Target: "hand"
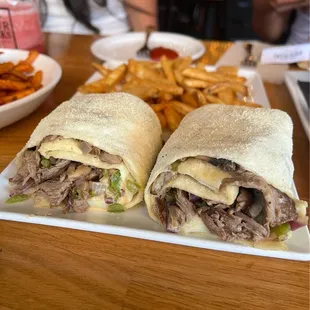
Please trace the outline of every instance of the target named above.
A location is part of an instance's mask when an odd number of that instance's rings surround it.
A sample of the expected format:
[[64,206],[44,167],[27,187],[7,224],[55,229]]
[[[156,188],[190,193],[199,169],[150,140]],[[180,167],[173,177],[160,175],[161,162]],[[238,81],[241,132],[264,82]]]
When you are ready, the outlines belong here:
[[273,8],[276,11],[280,13],[282,13],[289,12],[293,10],[298,9],[308,10],[310,6],[310,0],[270,0],[269,3]]

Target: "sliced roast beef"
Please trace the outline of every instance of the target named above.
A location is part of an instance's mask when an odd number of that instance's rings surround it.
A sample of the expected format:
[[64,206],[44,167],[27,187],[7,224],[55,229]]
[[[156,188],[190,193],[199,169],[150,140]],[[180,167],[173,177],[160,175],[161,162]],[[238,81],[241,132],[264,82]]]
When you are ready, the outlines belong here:
[[268,236],[268,232],[266,228],[256,222],[251,218],[244,214],[240,212],[236,212],[235,214],[230,214],[224,210],[220,208],[208,207],[201,207],[198,212],[205,225],[206,225],[210,232],[216,235],[223,240],[227,241],[240,240],[245,240],[258,241]]
[[74,212],[81,213],[86,211],[89,207],[89,205],[87,201],[88,197],[88,192],[80,189],[74,188],[70,190],[66,200],[66,204],[64,210],[65,213]]
[[181,225],[186,221],[186,217],[185,213],[177,206],[175,205],[171,205],[167,208],[167,212],[166,227],[167,231],[173,232],[175,233],[179,232]]
[[53,165],[49,168],[40,168],[37,173],[38,174],[38,178],[41,182],[57,177],[61,175],[65,172],[69,165],[71,161],[67,160],[58,160],[55,165]]
[[166,184],[173,179],[176,175],[176,173],[169,171],[166,172],[162,173],[157,177],[152,186],[151,191],[152,194],[156,195],[160,194],[161,197],[164,193],[165,192],[161,192],[161,191],[165,184]]
[[106,162],[110,164],[119,164],[123,161],[122,160],[119,156],[107,153],[108,152],[101,151],[99,158],[104,162]]
[[188,198],[188,194],[184,191],[178,189],[175,194],[176,202],[177,206],[180,208],[185,215],[186,222],[187,221],[189,221],[195,214],[195,205],[191,202],[190,202]]
[[53,206],[57,206],[61,204],[64,201],[68,194],[71,186],[72,186],[72,182],[67,180],[61,182],[58,180],[50,180],[44,182],[40,184],[37,193],[39,196],[41,192],[47,197],[52,207]]
[[256,175],[248,171],[231,178],[223,179],[222,186],[229,184],[239,186],[246,188],[250,188],[255,189],[262,192],[265,200],[265,210],[266,222],[272,227],[279,225],[283,223],[297,219],[297,212],[294,201],[284,193],[280,191],[271,185],[268,184],[263,178]]
[[211,158],[209,161],[211,164],[225,171],[235,171],[239,169],[239,165],[229,160],[225,159],[223,159]]

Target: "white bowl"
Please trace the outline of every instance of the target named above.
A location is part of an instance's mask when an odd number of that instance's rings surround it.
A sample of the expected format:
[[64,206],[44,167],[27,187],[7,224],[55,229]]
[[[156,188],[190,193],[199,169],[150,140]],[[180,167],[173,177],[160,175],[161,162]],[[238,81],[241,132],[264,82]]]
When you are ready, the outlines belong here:
[[[124,62],[131,58],[137,58],[136,52],[143,46],[145,39],[145,33],[141,32],[134,32],[105,38],[102,38],[94,42],[91,46],[91,52],[98,58],[102,60],[112,62],[110,61]],[[174,49],[181,57],[187,56],[191,56],[193,60],[195,60],[202,56],[205,52],[205,46],[198,40],[188,36],[174,33],[162,32],[155,32],[150,35],[148,46],[151,49],[157,47],[162,47]]]
[[[0,128],[7,126],[27,116],[39,107],[45,100],[53,90],[60,79],[62,75],[62,70],[59,64],[54,60],[46,55],[40,54],[34,62],[33,64],[35,71],[40,70],[43,72],[42,88],[31,94],[21,99],[0,106]],[[19,61],[26,59],[29,52],[28,51],[11,49],[0,49],[4,53],[0,55],[0,63],[11,61],[15,64]]]

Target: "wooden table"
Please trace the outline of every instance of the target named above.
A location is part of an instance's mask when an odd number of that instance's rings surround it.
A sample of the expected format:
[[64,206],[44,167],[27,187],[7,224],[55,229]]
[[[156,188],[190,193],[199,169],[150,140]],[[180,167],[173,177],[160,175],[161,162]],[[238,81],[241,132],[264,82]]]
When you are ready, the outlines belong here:
[[[189,309],[309,309],[309,263],[299,262],[227,253],[102,234],[5,221],[0,221],[0,309]],[[63,77],[52,95],[38,110],[28,117],[0,131],[0,171],[5,168],[25,143],[38,122],[64,100],[69,99],[75,91],[94,71],[90,65],[93,60],[89,47],[96,37],[86,36],[73,36],[50,34],[46,36],[47,53],[58,61],[63,69]],[[294,147],[295,181],[300,197],[309,201],[309,144],[287,88],[283,85],[264,84],[272,107],[284,110],[291,116],[294,122]],[[203,57],[204,61],[214,61],[230,44],[212,42],[207,44],[211,51]]]

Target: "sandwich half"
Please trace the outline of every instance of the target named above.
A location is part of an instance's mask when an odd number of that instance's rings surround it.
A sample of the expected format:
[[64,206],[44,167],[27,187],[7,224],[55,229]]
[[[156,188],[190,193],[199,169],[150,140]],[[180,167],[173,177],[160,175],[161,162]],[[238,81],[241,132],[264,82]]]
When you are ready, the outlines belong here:
[[143,200],[143,192],[151,169],[161,146],[161,127],[156,115],[149,106],[137,97],[123,93],[113,93],[104,95],[90,95],[80,96],[62,104],[39,123],[23,150],[18,154],[16,160],[17,172],[15,176],[10,179],[11,188],[8,203],[16,202],[34,196],[35,206],[44,206],[51,207],[62,206],[65,212],[85,212],[90,206],[113,212],[123,211],[132,207]]
[[292,230],[307,224],[306,203],[295,198],[292,191],[293,181],[292,144],[292,121],[286,113],[277,110],[230,106],[216,104],[202,107],[187,115],[165,145],[159,154],[145,191],[145,199],[150,217],[165,226],[167,231],[183,234],[193,234],[218,238],[225,241],[234,242],[270,249],[286,248],[283,242],[290,237]]

